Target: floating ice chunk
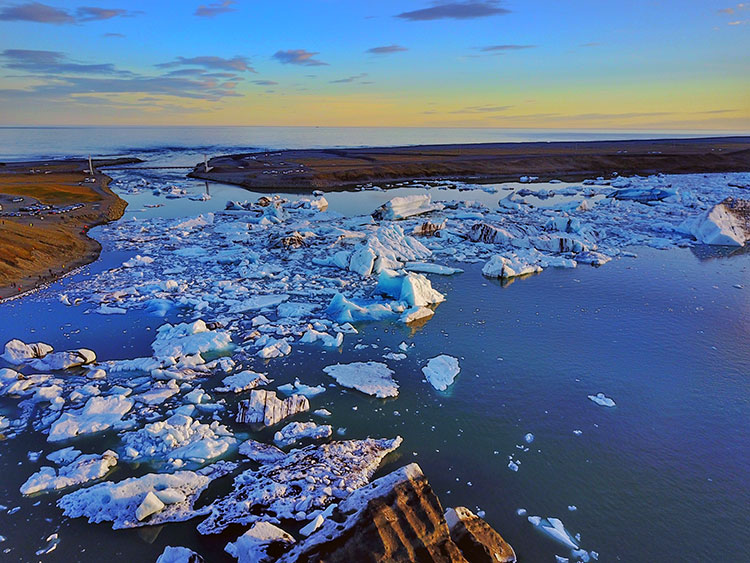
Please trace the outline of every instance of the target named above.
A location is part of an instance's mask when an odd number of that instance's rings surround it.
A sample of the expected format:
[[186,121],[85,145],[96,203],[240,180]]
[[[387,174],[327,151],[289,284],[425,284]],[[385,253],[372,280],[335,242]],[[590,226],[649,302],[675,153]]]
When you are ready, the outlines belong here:
[[148,492],[143,500],[136,510],[135,514],[136,518],[139,522],[144,520],[148,517],[164,509],[166,505],[152,492]]
[[326,332],[320,332],[314,329],[309,328],[302,337],[299,342],[304,343],[312,343],[320,341],[324,347],[337,348],[341,346],[343,342],[343,333],[339,332],[334,337]]
[[487,277],[504,279],[509,278],[537,273],[542,271],[542,267],[535,263],[531,263],[521,256],[517,255],[512,255],[509,257],[495,255],[485,265],[482,270],[483,275]]
[[152,423],[136,431],[128,432],[123,435],[123,443],[130,459],[137,459],[182,460],[203,463],[221,456],[237,443],[230,430],[215,420],[209,425],[182,414],[175,414],[166,420]]
[[414,195],[402,197],[396,197],[387,202],[373,212],[373,218],[380,220],[397,220],[438,210],[442,210],[444,208],[443,204],[437,203],[432,203],[430,194]]
[[386,354],[382,357],[385,359],[396,361],[404,360],[409,356],[405,355],[407,354],[390,352]]
[[350,258],[349,267],[348,269],[365,277],[371,275],[377,256],[373,249],[369,246],[364,246],[352,253]]
[[279,460],[262,465],[258,470],[246,470],[235,478],[233,492],[211,504],[211,515],[197,527],[201,534],[219,533],[232,523],[245,525],[262,520],[278,523],[282,519],[305,520],[309,512],[320,509],[349,496],[351,492],[366,485],[384,457],[400,445],[403,439],[399,437],[393,439],[372,439],[334,442],[317,446],[313,445],[294,450]]
[[268,379],[265,374],[256,372],[249,370],[245,370],[226,377],[222,381],[222,386],[215,389],[217,392],[230,393],[239,393],[253,389],[261,385],[268,385],[272,380]]
[[278,387],[278,390],[288,394],[297,393],[309,397],[315,396],[322,393],[326,390],[323,385],[313,386],[309,386],[301,383],[299,379],[295,377],[295,383],[283,385]]
[[318,416],[325,417],[330,417],[332,414],[328,409],[322,408],[314,411],[313,410],[313,414]]
[[30,360],[29,364],[35,369],[42,371],[51,371],[62,370],[80,366],[92,363],[96,361],[96,354],[91,350],[82,348],[70,351],[50,353],[41,358]]
[[82,484],[105,476],[118,462],[118,455],[109,449],[101,455],[96,454],[79,456],[69,464],[62,467],[57,471],[52,467],[46,466],[41,467],[39,471],[35,473],[21,486],[20,491],[23,495],[29,495],[40,492],[66,488]]
[[239,445],[239,453],[261,464],[272,462],[275,462],[285,457],[287,454],[274,445],[261,443],[250,439]]
[[147,256],[136,255],[136,256],[126,261],[121,265],[126,268],[132,268],[136,267],[150,264],[154,262],[154,258]]
[[376,321],[385,319],[392,317],[396,314],[390,304],[374,303],[364,305],[360,305],[344,297],[341,293],[337,293],[332,299],[325,313],[332,319],[340,323],[371,321]]
[[284,294],[279,294],[277,295],[257,295],[244,300],[231,306],[228,311],[230,313],[240,313],[275,307],[288,300],[290,295]]
[[300,534],[306,537],[310,535],[321,527],[325,523],[325,518],[319,513],[315,518],[310,521],[307,525],[300,529]]
[[436,389],[443,391],[452,384],[455,378],[460,371],[459,363],[457,358],[447,355],[441,355],[429,360],[426,366],[422,368],[423,373],[430,384]]
[[282,401],[278,399],[274,391],[252,390],[249,398],[240,402],[238,406],[237,422],[249,424],[262,423],[266,426],[271,426],[292,415],[309,410],[310,406],[307,397],[300,395],[293,395]]
[[156,563],[204,563],[204,559],[197,553],[185,547],[180,547],[166,546],[162,553],[156,561]]
[[432,317],[434,315],[434,311],[427,307],[411,307],[403,312],[399,319],[403,323],[407,324],[423,319]]
[[108,429],[120,423],[124,414],[130,411],[134,404],[134,400],[118,395],[105,397],[91,397],[82,409],[72,412],[65,412],[52,425],[49,432],[48,441],[52,442],[69,439],[79,435],[100,432]]
[[288,302],[284,302],[277,306],[277,314],[280,318],[284,317],[299,318],[310,316],[314,311],[320,307],[319,305],[312,303]]
[[152,405],[157,405],[162,403],[171,397],[180,392],[180,388],[175,380],[171,380],[166,383],[156,383],[146,391],[133,397],[134,400],[141,403]]
[[287,547],[295,542],[294,538],[283,530],[268,522],[260,521],[253,524],[253,526],[235,541],[227,544],[225,550],[228,554],[238,560],[238,563],[267,563],[276,558],[268,555],[269,548],[274,545],[280,545],[279,551],[285,551]]
[[[210,508],[206,507],[195,510],[193,506],[201,492],[206,489],[212,480],[233,470],[237,465],[223,462],[196,472],[188,471],[180,471],[173,474],[148,474],[140,477],[130,478],[116,483],[108,482],[100,483],[68,494],[59,499],[57,503],[67,517],[87,517],[90,523],[113,522],[113,529],[133,528],[145,525],[155,525],[171,522],[185,521],[208,512]],[[172,488],[183,495],[184,500],[170,504],[166,504],[163,509],[142,521],[138,519],[136,512],[148,494]]]
[[256,355],[260,357],[266,359],[276,358],[285,356],[291,353],[291,346],[286,339],[277,339],[269,338],[264,341],[263,348]]
[[614,400],[606,396],[601,392],[594,395],[588,395],[588,398],[592,401],[601,406],[608,407],[613,407],[617,405]]
[[126,314],[127,310],[123,308],[119,307],[114,307],[103,304],[93,311],[96,313],[104,315],[117,315]]
[[686,221],[681,225],[680,229],[693,235],[700,243],[712,245],[743,246],[750,240],[750,200],[729,197],[698,217]]
[[587,252],[582,252],[576,255],[575,259],[577,263],[588,264],[598,266],[605,264],[611,260],[611,258],[599,252],[593,251],[585,251]]
[[[209,329],[205,322],[200,319],[192,323],[184,323],[176,325],[165,324],[158,328],[156,338],[152,344],[155,358],[164,358],[176,361],[181,358],[189,356],[197,357],[201,353],[226,350],[231,344],[231,337],[226,331]],[[201,359],[199,363],[204,363]]]
[[421,262],[409,262],[405,264],[405,269],[412,272],[427,273],[442,275],[451,275],[459,273],[463,273],[464,270],[460,269],[436,264]]
[[410,307],[422,307],[427,305],[440,303],[444,301],[445,297],[439,292],[433,289],[430,280],[421,274],[413,273],[402,274],[391,270],[383,270],[379,275],[376,292],[387,295],[407,304]]
[[578,543],[575,539],[564,526],[562,522],[557,518],[552,517],[546,518],[542,518],[538,516],[529,516],[528,521],[533,525],[549,536],[572,550],[580,549]]
[[53,347],[47,344],[40,342],[27,344],[18,339],[14,339],[6,343],[4,351],[1,357],[10,364],[19,365],[38,358],[42,358],[53,351]]
[[338,364],[326,367],[322,370],[336,380],[339,385],[358,390],[362,392],[379,398],[394,397],[398,395],[398,385],[392,378],[393,371],[388,368],[385,364],[376,362],[355,362],[347,364]]
[[276,432],[274,436],[274,441],[279,447],[284,447],[294,443],[298,440],[305,439],[321,439],[331,436],[332,432],[332,427],[328,425],[318,425],[314,422],[292,422],[283,427],[281,430]]
[[70,446],[51,453],[46,456],[48,460],[58,465],[65,465],[69,464],[77,458],[82,455],[82,452]]
[[528,444],[529,444],[533,442],[535,438],[534,434],[530,433],[527,433],[524,437],[524,441]]

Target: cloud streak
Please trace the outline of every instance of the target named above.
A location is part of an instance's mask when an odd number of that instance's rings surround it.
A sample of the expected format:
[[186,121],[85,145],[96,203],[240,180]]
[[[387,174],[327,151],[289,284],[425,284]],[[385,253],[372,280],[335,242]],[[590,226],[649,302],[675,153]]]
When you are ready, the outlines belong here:
[[170,68],[182,66],[196,66],[208,69],[219,70],[225,70],[239,72],[256,72],[246,57],[238,56],[228,59],[216,56],[198,56],[196,57],[179,57],[173,61],[154,65],[159,68]]
[[483,52],[499,52],[521,50],[536,48],[536,45],[507,44],[500,45],[496,45],[486,46],[479,49]]
[[508,14],[510,11],[499,6],[497,0],[469,0],[461,2],[440,2],[436,3],[431,7],[397,14],[395,17],[409,21],[427,21],[443,19],[451,19],[462,20]]
[[367,50],[364,52],[371,54],[376,54],[380,55],[408,51],[408,48],[395,44],[390,45],[374,47]]
[[[8,49],[0,53],[0,66],[12,70],[22,71],[44,82],[25,88],[5,89],[0,92],[0,97],[7,99],[31,99],[37,101],[51,102],[70,101],[71,97],[96,93],[96,95],[135,93],[149,95],[160,95],[182,98],[218,101],[223,98],[240,96],[235,90],[242,78],[235,73],[221,72],[206,72],[203,68],[191,69],[181,69],[160,75],[145,75],[119,69],[110,63],[85,64],[69,59],[63,52]],[[198,61],[209,67],[216,57],[197,57]]]
[[291,64],[307,66],[326,66],[329,64],[313,58],[320,53],[316,52],[309,52],[303,49],[295,49],[291,50],[278,50],[272,57],[283,64]]
[[200,5],[193,14],[196,16],[209,18],[226,13],[236,11],[236,9],[232,6],[237,3],[232,0],[226,0],[221,2],[216,2],[205,5]]
[[70,60],[63,53],[55,51],[8,49],[0,53],[0,61],[5,68],[36,74],[56,75],[71,74],[97,74],[130,75],[129,71],[117,70],[113,64],[81,64]]
[[119,8],[81,7],[72,12],[37,2],[29,2],[21,4],[8,5],[0,8],[0,21],[21,21],[39,23],[60,25],[82,23],[107,20],[117,17],[130,17],[138,13]]

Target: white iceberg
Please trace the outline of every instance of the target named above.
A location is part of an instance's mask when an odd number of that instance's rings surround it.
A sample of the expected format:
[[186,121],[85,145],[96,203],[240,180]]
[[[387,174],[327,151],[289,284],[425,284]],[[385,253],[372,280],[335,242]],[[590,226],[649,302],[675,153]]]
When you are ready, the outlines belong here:
[[322,370],[336,380],[339,385],[358,390],[362,392],[379,398],[394,397],[398,396],[398,385],[392,378],[393,372],[384,363],[372,362],[357,362],[346,364],[338,364],[326,367]]
[[440,355],[429,360],[428,363],[422,370],[427,380],[435,389],[443,391],[454,382],[455,377],[460,373],[459,363],[457,358],[447,355]]

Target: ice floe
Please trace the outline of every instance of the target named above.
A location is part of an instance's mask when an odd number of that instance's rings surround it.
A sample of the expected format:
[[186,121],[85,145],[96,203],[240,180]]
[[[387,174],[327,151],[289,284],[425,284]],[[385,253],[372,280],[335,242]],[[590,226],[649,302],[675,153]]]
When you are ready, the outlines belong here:
[[70,439],[80,435],[101,432],[120,425],[123,416],[130,411],[134,404],[133,400],[123,396],[114,395],[105,397],[91,397],[81,409],[70,412],[64,412],[52,425],[49,430],[48,441],[52,442]]
[[[86,517],[90,523],[111,522],[113,529],[133,528],[142,526],[184,521],[209,512],[209,506],[194,510],[194,504],[198,497],[208,486],[212,480],[234,470],[235,464],[221,462],[198,471],[180,471],[170,474],[149,474],[139,477],[130,478],[117,482],[104,482],[68,494],[59,499],[57,503],[66,516],[73,518]],[[139,519],[138,514],[142,515],[160,504],[164,505],[149,515]],[[149,495],[155,496],[159,503],[152,502],[144,503]]]
[[355,362],[347,364],[338,364],[325,367],[323,371],[336,380],[339,385],[358,390],[362,392],[379,398],[394,397],[398,396],[398,384],[391,378],[394,372],[382,363],[369,361],[371,362]]
[[612,398],[608,397],[603,393],[600,392],[594,395],[588,395],[589,399],[598,405],[606,407],[612,407],[617,406],[615,402]]
[[428,382],[437,390],[444,391],[452,384],[455,378],[460,372],[459,362],[457,358],[444,354],[433,358],[428,361],[427,365],[421,368]]
[[236,540],[227,544],[225,550],[229,555],[237,559],[238,563],[266,563],[277,559],[268,553],[273,551],[273,547],[276,543],[280,545],[279,551],[283,551],[296,541],[291,535],[269,522],[261,521],[254,523],[247,531]]
[[68,462],[58,469],[48,466],[41,467],[39,471],[30,476],[20,489],[21,493],[25,495],[71,487],[104,477],[118,462],[118,455],[114,452],[109,450],[101,454],[79,455],[71,460],[60,457],[52,458]]
[[152,459],[161,460],[174,464],[176,460],[188,461],[202,464],[223,455],[237,443],[231,431],[225,426],[216,421],[206,425],[183,414],[175,414],[166,420],[152,423],[136,431],[127,432],[122,436],[127,459]]
[[293,450],[283,458],[263,464],[258,470],[248,469],[235,478],[232,491],[226,496],[215,501],[210,507],[210,516],[198,525],[198,531],[203,534],[219,533],[231,524],[249,524],[262,520],[278,523],[283,519],[306,520],[311,512],[322,509],[331,504],[349,496],[353,491],[365,485],[378,467],[383,457],[398,447],[403,439],[399,437],[392,439],[372,439],[335,442]]
[[293,444],[302,439],[320,439],[329,437],[332,433],[332,427],[329,425],[318,425],[313,422],[293,422],[288,424],[274,434],[274,441],[278,446],[283,447]]

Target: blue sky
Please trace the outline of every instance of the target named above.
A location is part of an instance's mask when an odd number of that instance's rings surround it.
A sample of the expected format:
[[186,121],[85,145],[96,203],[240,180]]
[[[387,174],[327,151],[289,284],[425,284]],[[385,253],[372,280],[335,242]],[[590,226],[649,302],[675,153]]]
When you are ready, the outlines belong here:
[[611,2],[490,0],[345,2],[340,0],[177,2],[30,2],[0,0],[0,124],[122,124],[373,125],[750,130],[750,4],[709,0]]

